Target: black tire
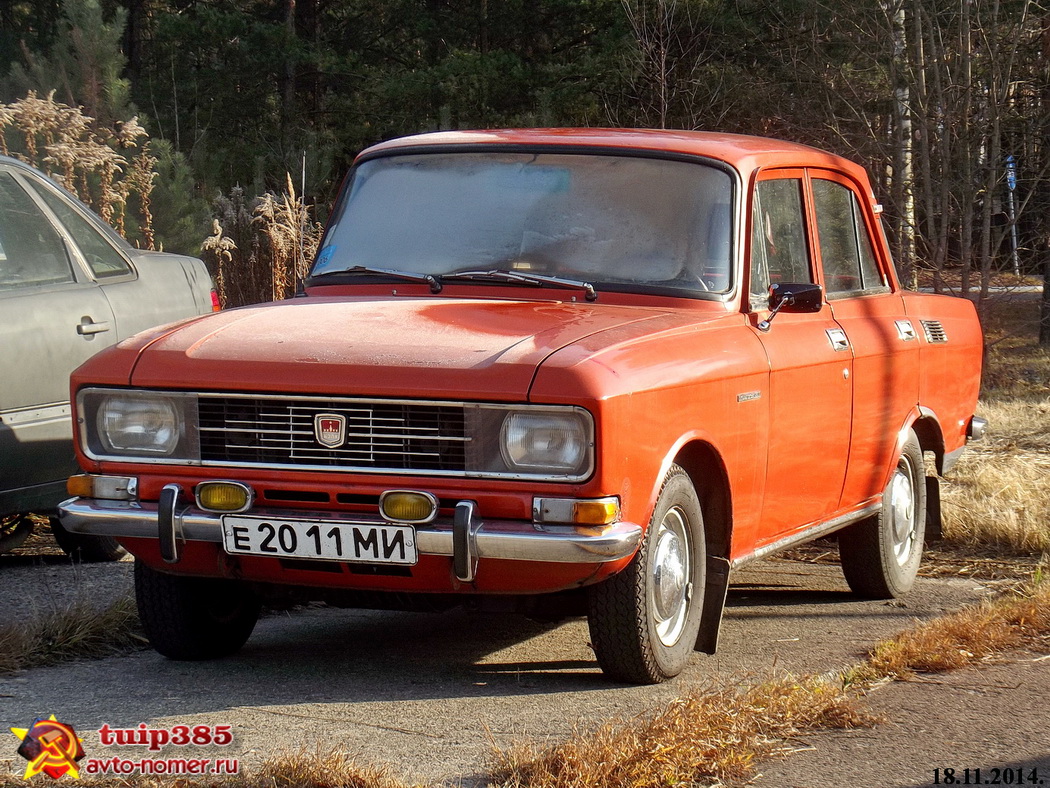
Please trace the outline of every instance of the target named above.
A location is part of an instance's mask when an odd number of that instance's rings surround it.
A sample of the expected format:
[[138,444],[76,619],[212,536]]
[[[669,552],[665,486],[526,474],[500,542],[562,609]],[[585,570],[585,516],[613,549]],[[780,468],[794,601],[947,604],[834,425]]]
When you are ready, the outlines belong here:
[[839,538],[841,564],[847,583],[854,593],[867,599],[890,599],[902,597],[913,586],[921,560],[926,526],[926,484],[922,450],[915,433],[910,432],[883,494],[883,505],[878,513],[841,531]]
[[676,676],[684,669],[695,646],[702,615],[706,567],[706,555],[702,511],[694,486],[683,469],[674,464],[666,477],[640,548],[631,563],[622,571],[605,581],[590,588],[588,620],[591,640],[599,665],[609,678],[635,684],[655,684]]
[[50,522],[51,529],[55,540],[61,549],[75,561],[88,563],[109,562],[120,560],[128,553],[117,541],[114,537],[77,534],[67,531],[56,517],[51,517]]
[[231,655],[240,649],[251,635],[260,613],[260,601],[247,587],[236,581],[171,575],[156,571],[140,561],[135,562],[135,593],[140,619],[152,646],[163,655],[174,660],[207,660]]

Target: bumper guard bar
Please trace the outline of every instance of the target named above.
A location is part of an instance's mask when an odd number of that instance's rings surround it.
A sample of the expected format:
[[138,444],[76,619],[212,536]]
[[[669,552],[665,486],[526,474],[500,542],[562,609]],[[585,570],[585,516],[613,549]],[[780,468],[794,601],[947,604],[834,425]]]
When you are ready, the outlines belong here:
[[[472,582],[478,558],[563,563],[604,563],[628,558],[634,554],[641,540],[642,528],[636,524],[619,522],[587,534],[566,525],[541,525],[523,521],[485,520],[478,519],[474,502],[462,501],[456,507],[454,519],[440,518],[416,529],[416,542],[420,555],[452,556],[457,577],[465,582]],[[72,497],[59,505],[59,518],[64,528],[73,533],[109,536],[159,539],[163,559],[169,563],[177,563],[181,556],[181,545],[188,541],[222,543],[222,516],[191,506],[177,506],[174,495],[164,489],[160,504]],[[253,510],[253,516],[283,520],[307,519],[370,525],[387,524],[386,520],[376,516],[346,513],[341,515],[318,511]]]

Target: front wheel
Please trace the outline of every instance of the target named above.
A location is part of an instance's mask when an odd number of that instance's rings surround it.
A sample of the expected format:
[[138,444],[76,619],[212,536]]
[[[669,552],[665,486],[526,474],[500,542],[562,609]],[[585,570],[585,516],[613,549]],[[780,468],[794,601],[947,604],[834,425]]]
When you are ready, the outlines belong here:
[[914,585],[922,555],[926,521],[926,486],[922,450],[915,433],[911,430],[883,494],[882,507],[878,513],[841,531],[839,537],[840,555],[843,572],[852,591],[860,596],[871,599],[889,599],[901,597]]
[[227,656],[239,650],[251,635],[260,613],[260,601],[247,587],[237,581],[169,575],[155,570],[138,560],[135,564],[135,593],[140,618],[151,645],[161,654],[174,660],[204,660]]
[[27,514],[17,513],[13,514],[0,516],[0,552],[5,552],[15,549],[25,542],[33,530],[33,522]]
[[610,678],[637,684],[655,684],[678,675],[685,667],[694,648],[701,620],[705,582],[706,555],[702,511],[694,486],[683,469],[675,464],[667,475],[641,546],[631,563],[623,571],[589,589],[589,627],[591,639],[599,665]]

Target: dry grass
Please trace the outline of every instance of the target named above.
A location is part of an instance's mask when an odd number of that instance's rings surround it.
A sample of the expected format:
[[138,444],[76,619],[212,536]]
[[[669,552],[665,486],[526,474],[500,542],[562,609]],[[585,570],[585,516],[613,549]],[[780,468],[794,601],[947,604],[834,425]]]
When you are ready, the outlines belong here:
[[23,668],[51,665],[77,658],[95,658],[124,653],[142,648],[146,639],[139,633],[139,623],[134,601],[129,595],[120,599],[101,612],[87,597],[79,597],[61,609],[48,612],[24,622],[12,623],[0,628],[0,674],[13,672]]
[[149,250],[155,248],[150,199],[154,180],[156,159],[149,154],[148,134],[135,117],[109,128],[82,113],[81,109],[56,102],[53,91],[43,98],[31,90],[27,96],[9,104],[0,104],[0,154],[12,155],[42,170],[91,207],[124,236],[129,197],[134,197],[139,206],[139,229],[141,238],[132,239]]
[[290,297],[307,274],[317,248],[322,230],[321,226],[311,222],[310,211],[303,201],[297,197],[290,174],[286,174],[286,191],[283,195],[266,194],[260,199],[254,211],[253,225],[258,225],[270,263],[271,273],[272,301]]
[[975,451],[954,469],[948,482],[944,483],[943,528],[945,539],[959,546],[972,549],[995,548],[1000,554],[1037,555],[1050,552],[1050,447],[1043,451]]
[[296,193],[290,176],[287,176],[285,194],[268,193],[251,201],[246,200],[241,189],[232,190],[230,196],[220,196],[214,205],[218,216],[213,223],[213,234],[202,243],[202,256],[216,273],[216,284],[223,308],[284,299],[292,296],[305,278],[321,237],[323,228],[311,219],[311,209]]
[[985,326],[988,349],[979,414],[990,421],[989,435],[984,441],[973,445],[943,484],[943,532],[947,543],[973,550],[992,548],[1001,553],[1030,556],[1050,552],[1050,349],[1038,347],[1038,299],[1013,297],[994,300],[986,309]]
[[264,785],[276,788],[371,788],[406,788],[407,784],[390,776],[387,768],[361,764],[354,758],[342,751],[302,750],[269,758],[258,771],[240,775],[224,784],[224,788],[237,788]]
[[815,729],[870,726],[877,720],[859,707],[856,699],[825,679],[784,677],[754,686],[726,688],[692,694],[653,714],[627,720],[608,723],[593,731],[580,732],[562,743],[541,750],[528,744],[496,753],[497,765],[490,784],[504,788],[601,788],[695,784],[745,779],[753,774],[756,760],[777,751],[784,739]]
[[[994,287],[1005,288],[1037,285],[1041,284],[1041,278],[1031,275],[1024,275],[1016,276],[1010,271],[992,271],[990,277],[990,284]],[[952,293],[957,293],[961,290],[962,274],[962,267],[950,267],[942,270],[941,275],[942,286],[945,292]],[[917,287],[926,288],[931,288],[935,286],[935,271],[931,268],[917,267],[914,271],[915,283]],[[981,285],[981,272],[970,270],[970,285],[971,291],[979,290]]]
[[[268,759],[257,769],[219,778],[154,776],[88,776],[83,774],[74,784],[88,788],[421,788],[391,777],[386,768],[364,765],[351,756],[336,749],[301,750],[276,755]],[[0,777],[0,785],[30,786],[44,784],[37,781]]]
[[1046,648],[1050,643],[1050,583],[1040,581],[1041,572],[1037,572],[1035,581],[1013,592],[930,621],[877,644],[866,662],[844,672],[844,683],[870,682],[885,678],[907,678],[918,672],[946,672],[998,657],[1005,653],[1020,649]]

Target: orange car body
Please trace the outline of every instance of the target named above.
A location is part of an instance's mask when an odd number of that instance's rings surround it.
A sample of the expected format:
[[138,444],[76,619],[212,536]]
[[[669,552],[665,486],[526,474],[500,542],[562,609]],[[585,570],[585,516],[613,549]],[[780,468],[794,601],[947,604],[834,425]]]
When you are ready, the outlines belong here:
[[[303,298],[228,311],[141,334],[89,360],[71,379],[79,429],[78,458],[88,478],[133,478],[134,490],[108,502],[91,493],[66,503],[62,517],[67,529],[98,533],[131,511],[136,526],[109,528],[139,560],[160,571],[306,588],[477,595],[546,594],[597,584],[628,566],[653,515],[663,481],[673,465],[684,467],[700,495],[710,556],[733,566],[836,530],[877,511],[907,435],[913,430],[940,470],[948,469],[974,432],[982,350],[982,332],[969,300],[902,291],[880,225],[880,210],[863,169],[839,157],[800,145],[744,136],[685,132],[594,130],[507,130],[429,134],[380,144],[362,154],[360,165],[405,157],[540,154],[643,159],[687,168],[699,162],[724,174],[729,196],[721,222],[727,262],[692,293],[625,285],[598,289],[594,299],[572,286],[447,277],[439,284],[381,275],[308,279]],[[91,449],[83,392],[113,390],[304,398],[316,418],[341,401],[505,406],[571,406],[587,413],[593,430],[583,470],[552,480],[513,474],[398,470],[282,460],[171,460],[122,456]],[[221,513],[205,517],[193,495],[199,482],[235,480],[252,492],[252,509],[263,517],[336,522],[380,518],[379,497],[389,490],[422,491],[438,500],[434,521],[413,526],[420,550],[416,563],[389,571],[373,563],[291,560],[289,556],[233,553],[219,537],[200,538],[208,522],[217,530]],[[809,311],[773,310],[763,294],[786,276],[773,270],[784,250],[775,235],[783,214],[759,207],[786,193],[801,212],[794,242],[804,253],[806,282],[822,287],[820,304]],[[619,506],[613,523],[546,526],[536,514],[537,501],[613,499]],[[619,539],[619,547],[585,560],[529,554],[529,539],[565,531],[583,556],[588,539]],[[178,560],[163,552],[154,514],[164,487],[175,485],[173,537]],[[468,557],[450,555],[453,509],[464,500],[474,505]],[[852,237],[861,245],[859,278],[825,257]],[[844,208],[827,221],[815,208],[824,201]],[[536,182],[561,184],[551,167]],[[441,547],[427,551],[426,540],[441,532]]]

